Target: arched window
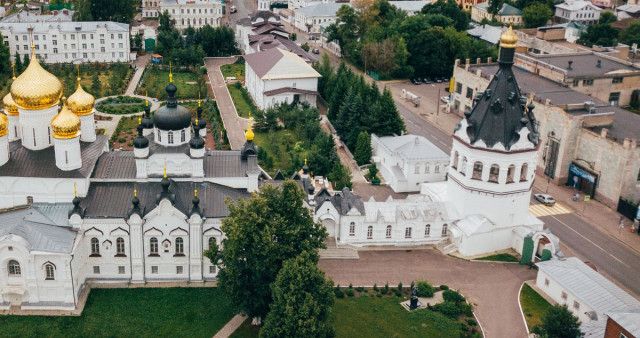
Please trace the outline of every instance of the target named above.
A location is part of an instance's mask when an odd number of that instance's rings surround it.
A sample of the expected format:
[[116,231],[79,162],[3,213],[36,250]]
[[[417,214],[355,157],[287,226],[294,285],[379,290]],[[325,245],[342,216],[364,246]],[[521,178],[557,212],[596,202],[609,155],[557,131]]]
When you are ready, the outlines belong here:
[[355,222],[351,222],[350,224],[349,231],[349,236],[355,236]]
[[174,139],[173,138],[173,133],[174,132],[170,131],[168,133],[168,142],[169,144],[173,144]]
[[443,224],[442,231],[442,235],[445,236],[447,235],[448,231],[448,226],[445,222],[445,224]]
[[521,168],[520,177],[520,182],[528,181],[527,180],[528,168],[528,164],[524,162]]
[[52,263],[47,263],[45,266],[45,280],[54,280],[55,278],[55,268]]
[[500,170],[499,166],[497,164],[493,164],[490,169],[489,178],[489,180],[487,181],[494,183],[498,183],[499,174]]
[[425,174],[430,173],[430,163],[426,163],[425,165],[424,172]]
[[186,134],[185,130],[182,130],[181,133],[181,142],[185,142],[186,138]]
[[116,255],[124,256],[125,254],[125,246],[124,239],[121,237],[120,237],[116,239]]
[[209,240],[209,249],[211,249],[217,242],[216,238],[214,237],[210,237]]
[[367,239],[372,239],[373,226],[368,226],[367,233]]
[[391,238],[392,234],[392,227],[391,225],[387,225],[386,230],[386,238]]
[[514,166],[513,164],[508,167],[506,183],[514,183],[515,165]]
[[428,224],[425,226],[425,230],[424,235],[426,237],[430,237],[430,230],[431,226],[432,225]]
[[95,237],[91,239],[91,256],[100,256],[99,240]]
[[21,270],[19,262],[15,260],[10,260],[8,263],[8,272],[9,276],[21,276]]
[[463,157],[462,163],[460,169],[460,173],[464,176],[466,175],[466,171],[467,159],[466,157]]
[[458,160],[459,156],[458,151],[455,151],[452,165],[450,166],[454,169],[457,169],[458,165]]
[[152,237],[150,240],[150,254],[155,255],[159,254],[158,253],[158,240],[156,237]]
[[184,248],[183,239],[182,237],[181,237],[176,238],[175,246],[176,244],[175,250],[175,254],[178,255],[184,255]]
[[477,160],[474,164],[473,168],[472,179],[477,180],[481,180],[482,178],[483,165],[482,162],[478,161]]

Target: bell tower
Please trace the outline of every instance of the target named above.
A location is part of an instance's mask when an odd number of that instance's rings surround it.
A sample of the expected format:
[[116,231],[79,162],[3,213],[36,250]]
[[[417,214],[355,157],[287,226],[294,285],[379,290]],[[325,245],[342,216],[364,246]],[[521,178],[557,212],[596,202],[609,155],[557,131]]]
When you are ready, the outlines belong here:
[[478,92],[473,109],[464,113],[465,117],[456,127],[454,134],[450,165],[448,171],[448,199],[456,204],[462,218],[472,215],[486,216],[498,229],[526,224],[529,215],[528,208],[535,173],[539,136],[533,111],[535,105],[522,96],[512,69],[517,39],[517,35],[510,28],[502,34],[500,41],[499,67],[495,75],[484,92]]

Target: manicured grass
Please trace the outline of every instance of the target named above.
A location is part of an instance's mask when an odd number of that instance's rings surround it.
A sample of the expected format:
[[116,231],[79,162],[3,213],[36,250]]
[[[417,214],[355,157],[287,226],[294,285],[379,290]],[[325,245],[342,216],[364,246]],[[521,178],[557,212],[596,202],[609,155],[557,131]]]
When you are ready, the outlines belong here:
[[338,299],[332,309],[337,337],[461,337],[461,325],[456,321],[427,309],[409,312],[401,307],[399,297],[384,297],[380,298],[366,297],[350,298]]
[[487,261],[510,262],[519,262],[519,259],[514,256],[510,254],[504,253],[500,253],[502,254],[497,254],[474,259],[476,260]]
[[228,300],[219,288],[137,288],[135,289],[92,289],[82,316],[76,317],[12,316],[0,316],[0,336],[11,337],[154,337],[182,336],[187,337],[212,337],[236,314]]
[[243,64],[228,64],[226,65],[222,65],[220,68],[223,75],[225,79],[228,77],[234,77],[238,80],[240,81],[244,81],[245,77],[245,65]]
[[[157,98],[164,101],[167,97],[166,89],[165,89],[169,82],[169,72],[153,68],[146,71],[141,84],[137,91],[138,95],[144,95],[148,92],[148,96]],[[198,75],[194,72],[173,72],[173,82],[178,89],[176,95],[177,99],[198,99],[198,83],[197,85]],[[204,99],[207,95],[207,91],[206,86],[202,86],[200,95]]]
[[[257,109],[253,103],[246,89],[241,87],[239,89],[235,84],[227,85],[228,89],[237,111],[239,116],[242,117],[248,118],[250,113],[254,117]],[[247,94],[243,94],[244,91]]]
[[524,284],[520,296],[520,301],[525,318],[528,326],[530,330],[536,325],[541,324],[542,319],[547,311],[551,306],[545,299],[529,286],[530,285]]
[[258,147],[262,147],[273,159],[273,165],[271,169],[267,168],[270,174],[274,174],[279,169],[285,171],[291,167],[291,158],[288,153],[287,149],[293,149],[299,140],[294,133],[285,129],[282,129],[277,131],[259,132],[255,132],[254,142]]
[[251,325],[252,318],[247,318],[242,324],[230,337],[231,338],[249,338],[258,337],[260,329],[263,326],[259,326]]

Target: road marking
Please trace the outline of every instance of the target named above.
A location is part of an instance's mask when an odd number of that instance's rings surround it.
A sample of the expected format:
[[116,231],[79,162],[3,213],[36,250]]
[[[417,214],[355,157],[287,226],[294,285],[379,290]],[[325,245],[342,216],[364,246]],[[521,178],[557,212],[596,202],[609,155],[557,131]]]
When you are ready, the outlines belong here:
[[573,212],[569,209],[556,202],[553,206],[547,206],[543,204],[537,204],[529,206],[529,210],[534,216],[539,217],[556,215],[561,214],[567,214]]
[[624,265],[629,268],[631,268],[631,267],[598,245],[568,225],[556,217],[554,216],[550,216],[554,219],[584,239],[593,245],[598,248],[603,252],[607,254],[620,263]]

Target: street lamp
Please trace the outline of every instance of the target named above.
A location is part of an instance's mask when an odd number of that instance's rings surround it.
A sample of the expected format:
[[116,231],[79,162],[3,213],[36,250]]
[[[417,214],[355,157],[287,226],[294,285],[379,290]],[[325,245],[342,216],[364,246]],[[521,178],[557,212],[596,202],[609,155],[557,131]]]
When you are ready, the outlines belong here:
[[[435,101],[436,113],[436,122],[438,122],[439,110],[440,91],[441,90],[438,86],[438,93]],[[435,84],[432,84],[432,87],[436,87]]]

